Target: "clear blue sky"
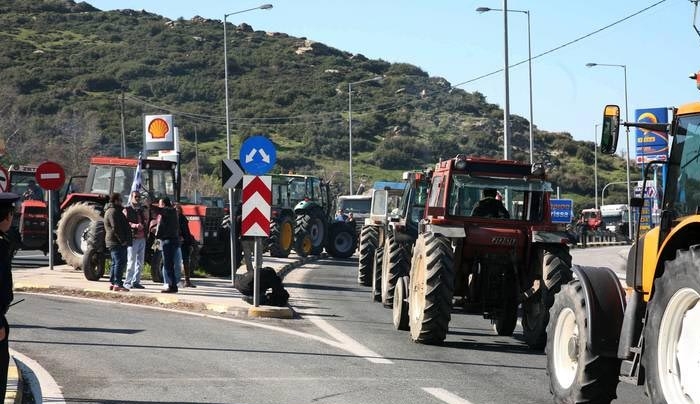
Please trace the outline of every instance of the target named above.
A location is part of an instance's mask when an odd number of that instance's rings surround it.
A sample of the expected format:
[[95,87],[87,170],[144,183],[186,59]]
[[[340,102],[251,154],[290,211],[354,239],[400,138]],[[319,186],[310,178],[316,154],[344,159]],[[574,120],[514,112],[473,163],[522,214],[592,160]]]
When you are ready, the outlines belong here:
[[[476,7],[502,8],[503,2],[495,0],[459,1],[455,0],[351,1],[325,0],[274,0],[225,2],[212,0],[199,0],[195,2],[155,0],[94,0],[88,2],[101,10],[126,9],[146,10],[172,19],[198,16],[221,20],[225,14],[270,3],[275,7],[269,10],[256,10],[228,17],[228,21],[235,24],[246,22],[258,30],[281,32],[314,40],[345,51],[361,53],[370,58],[417,65],[433,76],[445,77],[453,86],[502,68],[504,59],[503,12],[476,13]],[[534,122],[541,130],[570,132],[576,140],[593,140],[594,124],[600,122],[604,105],[611,102],[620,105],[624,118],[624,69],[617,67],[584,67],[589,62],[627,65],[627,78],[630,120],[636,108],[666,107],[700,99],[700,94],[688,76],[700,69],[700,39],[693,29],[693,4],[688,0],[666,0],[646,11],[621,23],[533,61]],[[530,10],[532,51],[533,57],[595,31],[657,3],[662,0],[611,1],[509,0],[508,9]],[[527,62],[510,70],[510,106],[512,114],[529,118],[528,77]],[[508,16],[509,34],[509,55],[511,64],[527,59],[527,19],[525,14],[510,12]],[[505,97],[503,73],[499,73],[461,86],[464,90],[482,92],[490,102],[503,106]]]

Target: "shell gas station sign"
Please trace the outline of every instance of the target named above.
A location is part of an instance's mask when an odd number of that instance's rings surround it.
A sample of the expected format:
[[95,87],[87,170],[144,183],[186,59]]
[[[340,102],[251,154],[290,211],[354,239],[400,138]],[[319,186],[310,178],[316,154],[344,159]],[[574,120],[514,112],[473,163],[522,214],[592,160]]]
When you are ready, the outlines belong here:
[[146,151],[169,150],[174,150],[174,132],[173,119],[172,115],[144,115],[144,143]]

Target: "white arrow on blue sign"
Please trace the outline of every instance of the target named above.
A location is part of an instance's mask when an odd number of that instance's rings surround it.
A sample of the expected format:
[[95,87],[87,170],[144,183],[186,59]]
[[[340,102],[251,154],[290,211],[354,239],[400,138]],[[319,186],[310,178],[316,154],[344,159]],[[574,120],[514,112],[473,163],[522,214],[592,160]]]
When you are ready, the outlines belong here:
[[240,187],[244,174],[242,168],[237,160],[230,159],[226,159],[222,161],[222,177],[223,187],[232,189]]
[[274,144],[264,136],[258,135],[246,139],[241,146],[240,153],[240,158],[241,164],[246,173],[252,175],[264,175],[273,168],[276,161],[276,150]]

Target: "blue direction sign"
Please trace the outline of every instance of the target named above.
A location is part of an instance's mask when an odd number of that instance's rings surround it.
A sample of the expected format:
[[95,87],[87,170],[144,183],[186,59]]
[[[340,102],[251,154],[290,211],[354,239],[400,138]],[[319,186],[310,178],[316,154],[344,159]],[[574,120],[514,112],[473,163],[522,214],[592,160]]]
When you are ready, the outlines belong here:
[[573,218],[573,201],[569,199],[551,199],[551,219],[552,223],[562,223],[567,224],[572,222]]
[[240,164],[248,175],[264,175],[273,168],[276,161],[276,150],[274,145],[270,140],[263,136],[257,135],[246,139],[241,146],[240,151]]

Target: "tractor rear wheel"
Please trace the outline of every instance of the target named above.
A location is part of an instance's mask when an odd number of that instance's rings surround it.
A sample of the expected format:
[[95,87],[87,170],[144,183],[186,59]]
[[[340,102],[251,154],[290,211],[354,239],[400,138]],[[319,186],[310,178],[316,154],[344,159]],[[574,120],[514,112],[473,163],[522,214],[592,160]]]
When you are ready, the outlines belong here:
[[95,250],[94,248],[88,247],[83,255],[81,266],[83,270],[86,279],[92,281],[99,281],[104,276],[106,269],[105,270],[106,258],[104,254]]
[[430,344],[438,344],[443,342],[446,337],[451,314],[455,272],[453,266],[454,259],[450,239],[432,234],[420,234],[416,241],[410,272],[409,301],[409,322],[412,340],[419,343]]
[[[300,256],[315,255],[319,255],[323,250],[325,243],[326,232],[325,223],[321,213],[315,212],[303,213],[297,216],[295,228],[295,249]],[[310,249],[308,244],[310,241]]]
[[555,294],[559,292],[562,285],[568,283],[572,278],[571,264],[572,260],[567,248],[556,245],[546,245],[535,252],[533,263],[531,270],[542,271],[539,288],[535,294],[523,302],[523,309],[522,324],[524,338],[530,349],[543,350],[547,340],[546,328],[549,321],[549,311],[554,302]]
[[392,307],[393,303],[394,291],[398,278],[409,274],[410,268],[410,262],[403,245],[397,242],[394,233],[388,233],[384,248],[384,253],[381,278],[381,290],[382,302],[385,307]]
[[348,258],[353,255],[357,247],[356,227],[350,223],[336,222],[330,225],[328,241],[326,248],[327,252],[334,258]]
[[560,292],[556,294],[553,305],[550,311],[551,319],[547,326],[546,369],[550,379],[550,390],[554,397],[554,403],[608,403],[616,398],[616,390],[619,379],[620,359],[595,355],[587,349],[589,321],[586,316],[585,298],[580,281],[577,280],[561,287]]
[[83,239],[83,235],[89,227],[91,222],[99,220],[101,216],[100,213],[95,206],[87,203],[77,203],[67,208],[62,214],[57,226],[57,243],[58,249],[65,263],[77,269],[81,267],[84,251],[87,247]]
[[647,323],[644,329],[645,348],[642,361],[646,374],[646,388],[652,402],[661,404],[674,403],[700,403],[700,389],[697,378],[698,363],[700,363],[700,354],[696,346],[700,338],[700,263],[700,245],[696,245],[685,251],[678,251],[674,260],[666,262],[664,273],[653,282],[655,292],[649,302]]
[[378,242],[378,229],[374,226],[364,226],[361,231],[360,238],[358,269],[358,283],[364,286],[371,286],[372,282],[372,269],[374,261],[374,255]]
[[288,215],[283,215],[277,219],[271,222],[269,241],[269,249],[271,257],[286,258],[290,253],[293,245],[294,237],[294,220]]

